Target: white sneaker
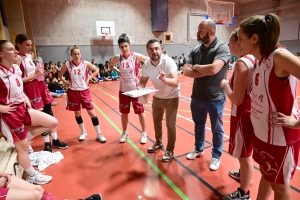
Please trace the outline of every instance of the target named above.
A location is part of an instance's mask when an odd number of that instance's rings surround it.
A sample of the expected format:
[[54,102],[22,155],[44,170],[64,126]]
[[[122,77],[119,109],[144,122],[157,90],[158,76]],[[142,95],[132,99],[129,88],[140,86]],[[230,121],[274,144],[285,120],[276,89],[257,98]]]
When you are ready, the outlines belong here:
[[122,143],[124,143],[126,141],[128,137],[128,133],[127,132],[123,132],[119,142]]
[[25,180],[28,182],[34,184],[42,185],[47,183],[51,181],[52,180],[52,176],[44,175],[36,171],[35,170],[35,174],[31,177],[32,176],[27,176],[29,177]]
[[101,143],[105,143],[106,142],[106,138],[104,137],[102,133],[98,133],[97,136],[97,141],[98,139]]
[[143,133],[142,134],[140,141],[141,144],[146,144],[147,142],[147,134],[145,132]]
[[189,153],[188,153],[186,157],[188,160],[192,160],[196,158],[196,157],[200,157],[204,155],[204,151],[200,151],[200,152],[194,149]]
[[82,132],[78,139],[80,141],[84,141],[86,138],[88,134],[86,132]]
[[220,164],[220,159],[214,158],[211,159],[211,160],[209,169],[213,171],[215,171],[219,168]]

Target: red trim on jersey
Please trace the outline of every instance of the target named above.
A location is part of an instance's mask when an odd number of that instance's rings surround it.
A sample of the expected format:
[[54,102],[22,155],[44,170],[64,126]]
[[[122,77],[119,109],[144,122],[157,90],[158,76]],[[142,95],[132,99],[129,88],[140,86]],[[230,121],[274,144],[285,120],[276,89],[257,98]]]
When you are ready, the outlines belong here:
[[[3,68],[4,68],[10,72],[14,74],[15,70],[14,71],[14,67],[12,67],[13,69],[13,71],[11,71],[6,67],[4,65],[0,64],[0,70],[4,72],[2,73],[5,73],[8,79],[9,87],[7,93],[7,98],[5,98],[9,100],[7,101],[10,101],[10,97],[11,85],[9,75],[5,72]],[[7,88],[6,85],[5,87]],[[5,86],[5,83],[4,84]]]
[[23,54],[19,52],[18,55],[25,57],[27,57],[26,54]]
[[255,64],[255,61],[250,57],[246,55],[242,57],[245,58],[249,60],[252,64]]
[[[76,67],[79,66],[82,62],[83,64],[83,60],[80,60],[78,64],[76,65],[73,61],[72,59],[71,63],[75,65]],[[71,64],[70,66],[72,67]]]

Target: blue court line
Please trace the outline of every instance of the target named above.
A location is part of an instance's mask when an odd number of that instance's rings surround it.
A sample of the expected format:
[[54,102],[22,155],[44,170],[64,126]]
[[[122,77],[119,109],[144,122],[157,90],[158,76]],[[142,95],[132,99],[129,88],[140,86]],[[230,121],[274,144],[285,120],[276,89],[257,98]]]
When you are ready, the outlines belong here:
[[[182,130],[183,130],[188,133],[194,136],[194,134],[179,126],[177,124],[176,127]],[[297,188],[291,185],[290,184],[291,189],[292,189],[297,192],[300,193],[300,189]],[[117,93],[108,88],[104,86],[100,86],[112,92],[113,93],[117,94]],[[233,155],[229,154],[230,153],[224,150],[223,151],[223,152],[231,156]],[[257,169],[255,170],[260,171],[259,168],[258,168],[253,165],[254,169]],[[207,141],[206,139],[205,142],[211,145],[213,145],[212,143]],[[201,179],[201,180],[197,178],[198,177],[194,177],[196,178],[202,182],[203,179]],[[147,110],[148,112],[152,113],[151,111]],[[230,140],[227,140],[223,142],[227,142]],[[188,167],[186,168],[190,170]],[[105,93],[107,92],[102,91]],[[111,96],[113,95],[108,95]],[[187,154],[190,152],[186,153]]]
[[[213,192],[220,197],[223,195],[219,192],[212,186],[199,176],[188,167],[186,166],[178,160],[176,159],[172,159],[180,165],[193,176],[202,183],[209,189]],[[116,113],[120,116],[121,116],[120,113],[115,110],[108,104],[97,95],[93,92],[92,91],[90,92],[94,95],[105,104]],[[188,131],[181,127],[176,126],[179,128],[180,128],[185,131],[188,132]],[[151,140],[154,144],[154,140],[152,140],[148,135],[147,138],[151,139]],[[135,125],[134,127],[135,129],[139,131],[140,131]],[[131,124],[133,123],[129,122],[130,125],[133,125]],[[104,90],[103,93],[105,93]],[[109,94],[108,96],[110,96]]]

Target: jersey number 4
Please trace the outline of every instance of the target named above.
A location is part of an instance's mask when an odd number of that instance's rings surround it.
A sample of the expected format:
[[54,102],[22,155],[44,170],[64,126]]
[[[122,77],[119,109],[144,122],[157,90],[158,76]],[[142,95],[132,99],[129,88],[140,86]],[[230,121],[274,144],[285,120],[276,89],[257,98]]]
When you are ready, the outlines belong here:
[[81,74],[81,70],[79,69],[75,70],[74,71],[75,76],[76,75],[80,75]]
[[122,63],[122,68],[125,68],[126,65],[126,68],[129,68],[129,62],[126,62],[126,64],[124,63]]

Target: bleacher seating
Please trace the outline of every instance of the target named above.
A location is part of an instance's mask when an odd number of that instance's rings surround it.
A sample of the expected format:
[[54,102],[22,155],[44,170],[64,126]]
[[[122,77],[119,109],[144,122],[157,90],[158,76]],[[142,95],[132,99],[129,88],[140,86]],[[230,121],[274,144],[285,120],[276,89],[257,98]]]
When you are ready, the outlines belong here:
[[3,137],[1,138],[0,139],[0,172],[2,172],[12,174],[20,178],[22,178],[23,174],[24,171],[22,167],[18,165],[17,158],[17,152],[14,145],[12,144],[7,143]]

